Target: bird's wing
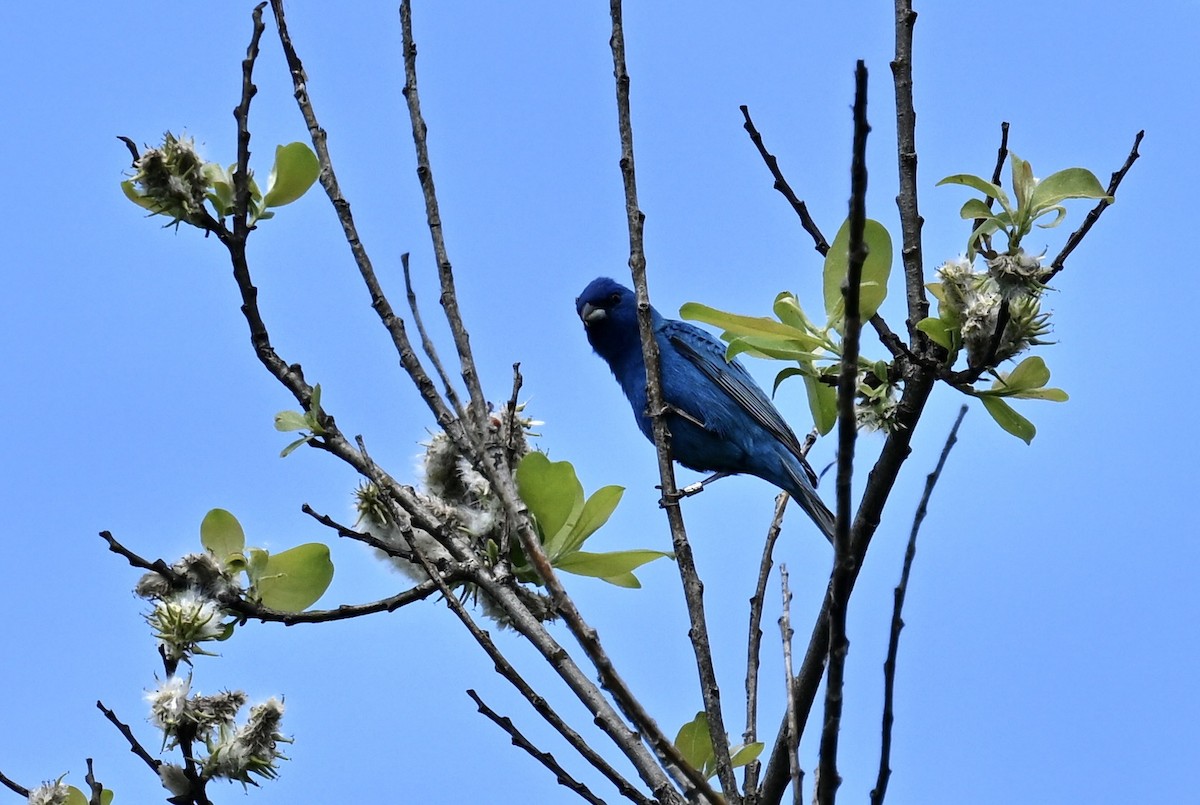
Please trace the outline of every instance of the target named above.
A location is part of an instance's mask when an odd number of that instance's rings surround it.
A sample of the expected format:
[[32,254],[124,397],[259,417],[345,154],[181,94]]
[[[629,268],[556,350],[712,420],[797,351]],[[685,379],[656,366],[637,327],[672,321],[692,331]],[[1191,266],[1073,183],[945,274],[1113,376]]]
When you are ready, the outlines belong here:
[[684,322],[665,320],[662,329],[669,343],[728,395],[759,424],[777,439],[800,460],[801,465],[810,476],[809,481],[815,486],[817,479],[805,460],[799,440],[755,381],[739,362],[725,360],[725,346],[707,332]]

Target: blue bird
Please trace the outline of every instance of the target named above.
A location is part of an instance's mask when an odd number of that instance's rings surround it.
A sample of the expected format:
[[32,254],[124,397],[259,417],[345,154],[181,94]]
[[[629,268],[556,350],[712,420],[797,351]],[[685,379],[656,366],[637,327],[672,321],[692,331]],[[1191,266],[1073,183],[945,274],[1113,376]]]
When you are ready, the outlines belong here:
[[[664,401],[667,407],[666,424],[670,432],[672,457],[688,468],[715,474],[701,484],[729,475],[744,473],[754,475],[788,492],[832,542],[836,518],[815,492],[816,476],[802,454],[800,442],[754,379],[737,360],[725,360],[725,346],[709,333],[683,321],[666,319],[651,307],[652,328],[659,348]],[[644,362],[638,330],[635,293],[606,276],[593,280],[575,301],[591,347],[607,363],[629,401],[642,433],[652,441],[652,423],[648,415]]]

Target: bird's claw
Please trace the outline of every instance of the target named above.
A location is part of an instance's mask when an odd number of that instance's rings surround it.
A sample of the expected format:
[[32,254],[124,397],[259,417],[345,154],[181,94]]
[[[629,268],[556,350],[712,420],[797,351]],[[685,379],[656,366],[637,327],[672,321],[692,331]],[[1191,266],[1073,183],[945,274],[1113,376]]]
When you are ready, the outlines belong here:
[[[669,495],[664,493],[659,501],[660,508],[666,508],[671,505],[677,505],[678,501],[697,494],[704,490],[704,482],[697,482],[678,489],[673,493]],[[655,488],[662,491],[664,487],[655,484]]]

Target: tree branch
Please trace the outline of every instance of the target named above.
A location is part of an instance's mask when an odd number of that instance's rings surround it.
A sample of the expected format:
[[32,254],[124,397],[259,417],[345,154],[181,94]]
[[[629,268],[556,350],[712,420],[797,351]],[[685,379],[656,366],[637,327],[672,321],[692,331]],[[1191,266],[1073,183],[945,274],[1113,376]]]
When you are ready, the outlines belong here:
[[[1102,199],[1088,214],[1079,228],[1071,234],[1063,248],[1053,261],[1049,270],[1041,280],[1043,284],[1047,283],[1063,269],[1066,259],[1079,244],[1104,211],[1114,202]],[[1122,167],[1112,174],[1106,193],[1115,199],[1117,189],[1135,161],[1140,157],[1138,148],[1145,134],[1143,129],[1136,134],[1131,150]]]
[[903,238],[902,255],[907,291],[909,342],[914,351],[922,356],[928,354],[930,341],[927,336],[916,329],[916,324],[928,316],[929,306],[924,287],[921,233],[924,221],[919,214],[917,188],[917,153],[915,139],[916,114],[913,101],[912,62],[913,29],[918,15],[911,7],[911,0],[895,0],[895,54],[891,66],[895,90],[897,129],[897,150],[899,174],[899,190],[897,201]]
[[[689,635],[697,663],[702,698],[716,760],[718,775],[726,801],[734,805],[741,802],[729,755],[729,742],[720,703],[720,691],[712,660],[703,602],[703,584],[698,575],[682,517],[670,449],[670,435],[666,425],[658,346],[652,331],[643,239],[644,217],[638,202],[630,103],[630,80],[626,65],[621,0],[610,0],[612,31],[610,42],[613,58],[621,155],[620,166],[625,194],[630,250],[629,264],[637,300],[637,315],[646,373],[647,402],[659,467],[663,500],[684,592],[690,623]],[[690,773],[685,763],[685,772],[694,783],[700,775]]]
[[0,783],[18,795],[27,798],[30,794],[30,790],[17,783],[0,772]]
[[486,438],[487,418],[486,402],[481,387],[471,349],[468,334],[459,312],[454,278],[444,239],[441,220],[427,144],[427,127],[421,112],[417,83],[416,64],[417,49],[412,36],[410,0],[401,0],[399,13],[401,25],[403,57],[405,68],[405,84],[402,92],[408,107],[417,159],[417,175],[423,192],[429,229],[441,284],[441,303],[459,356],[460,370],[468,391],[469,403],[480,442]]
[[401,262],[408,304],[421,341],[422,348],[442,382],[445,396],[460,419],[465,418],[466,414],[451,381],[440,359],[435,347],[426,330],[419,310],[417,298],[411,280],[411,275],[409,265],[409,252],[404,252],[401,256]]
[[894,604],[887,656],[884,665],[884,678],[885,684],[881,734],[881,753],[876,785],[870,795],[871,805],[882,805],[884,800],[891,771],[889,766],[892,734],[895,676],[900,633],[903,627],[902,610],[906,595],[911,568],[915,555],[917,534],[926,515],[928,503],[951,450],[956,442],[959,428],[968,410],[968,406],[962,405],[946,441],[934,471],[927,476],[925,489],[916,511],[904,558],[900,583],[894,590]]
[[845,301],[845,320],[838,393],[838,453],[837,458],[835,551],[833,572],[830,579],[829,642],[829,661],[826,679],[825,718],[820,745],[820,758],[817,777],[817,801],[823,805],[833,805],[840,779],[837,769],[838,741],[841,723],[845,658],[849,648],[846,630],[848,601],[855,574],[854,557],[851,547],[852,478],[857,429],[855,405],[861,320],[859,307],[863,265],[868,251],[864,238],[866,217],[865,204],[867,186],[866,143],[870,128],[867,119],[867,71],[862,60],[857,63],[855,78],[854,126],[849,213],[849,261],[841,292]]
[[[773,551],[782,527],[782,522],[790,496],[782,491],[776,498],[774,513],[766,537],[755,591],[749,601],[750,608],[747,644],[746,697],[746,729],[743,735],[743,744],[749,744],[757,741],[758,680],[762,633],[761,622],[766,590],[773,562]],[[743,785],[745,805],[755,805],[757,798],[758,774],[762,764],[756,759],[746,765]],[[810,432],[803,445],[805,455],[814,441],[814,436]]]
[[597,797],[582,783],[573,778],[556,760],[551,753],[541,751],[520,732],[508,717],[501,717],[486,704],[473,689],[467,689],[467,693],[476,704],[479,712],[496,724],[510,736],[512,744],[522,749],[556,775],[557,782],[575,793],[591,805],[605,805],[604,800]]
[[781,583],[782,606],[779,624],[781,631],[786,690],[787,753],[789,764],[789,778],[792,788],[794,805],[803,805],[803,773],[799,761],[799,734],[791,727],[795,722],[795,700],[793,686],[793,674],[792,647],[794,632],[791,625],[790,608],[792,597],[786,565],[781,565],[780,575]]
[[157,775],[161,762],[150,755],[133,734],[129,726],[121,722],[112,710],[108,709],[99,699],[95,704],[108,721],[112,723],[125,738],[130,746],[130,751],[138,757]]
[[[745,119],[744,127],[775,180],[774,186],[789,202],[800,218],[802,226],[813,238],[815,250],[824,257],[828,253],[830,246],[809,213],[805,202],[798,198],[779,168],[778,161],[766,148],[761,135],[752,121],[747,106],[743,105],[739,107]],[[868,321],[876,331],[881,342],[895,358],[903,356],[915,360],[908,348],[891,329],[879,314],[875,313]]]
[[[854,522],[852,533],[852,547],[855,559],[853,583],[860,571],[872,538],[879,524],[882,512],[903,464],[910,454],[912,434],[931,393],[935,380],[933,373],[916,365],[910,367],[911,375],[907,378],[897,408],[897,429],[889,434],[873,469],[869,474]],[[795,727],[801,737],[824,672],[829,640],[829,590],[815,620],[808,647],[793,685],[796,705]],[[788,781],[788,763],[786,747],[786,724],[782,724],[772,749],[762,783],[760,800],[763,805],[777,805],[781,800]]]

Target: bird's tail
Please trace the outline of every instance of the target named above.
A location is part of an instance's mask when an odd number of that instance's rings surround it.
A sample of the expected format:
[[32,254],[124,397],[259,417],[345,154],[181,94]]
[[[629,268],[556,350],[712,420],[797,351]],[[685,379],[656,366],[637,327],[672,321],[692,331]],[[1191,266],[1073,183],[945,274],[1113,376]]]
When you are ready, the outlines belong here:
[[791,496],[821,530],[824,535],[831,544],[835,541],[836,516],[824,503],[815,490],[808,482],[808,478],[794,470],[789,463],[788,472],[793,482],[787,490]]

